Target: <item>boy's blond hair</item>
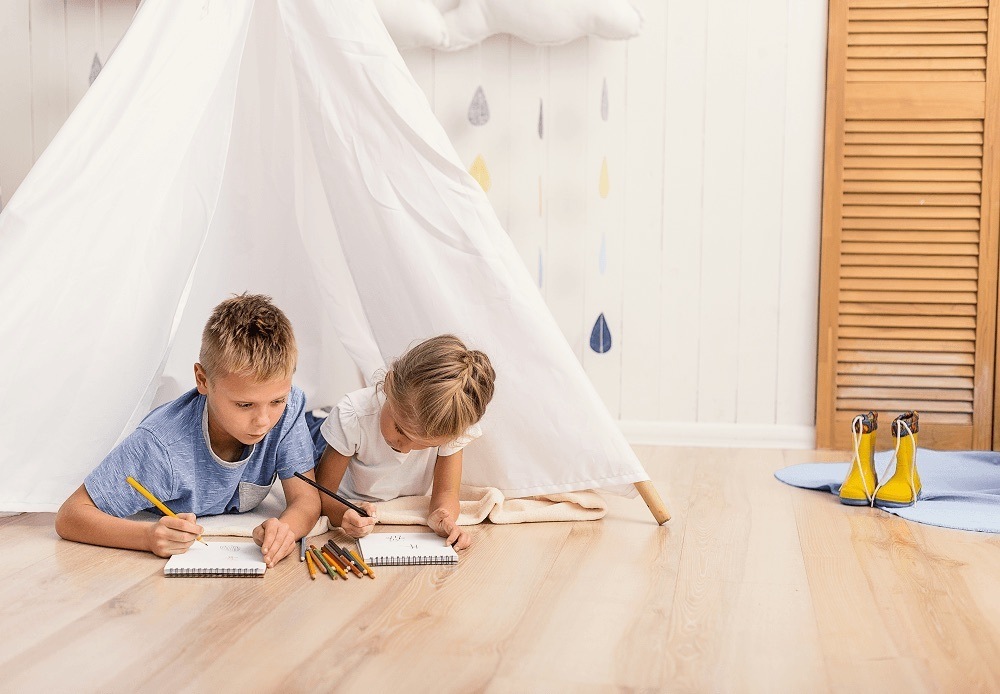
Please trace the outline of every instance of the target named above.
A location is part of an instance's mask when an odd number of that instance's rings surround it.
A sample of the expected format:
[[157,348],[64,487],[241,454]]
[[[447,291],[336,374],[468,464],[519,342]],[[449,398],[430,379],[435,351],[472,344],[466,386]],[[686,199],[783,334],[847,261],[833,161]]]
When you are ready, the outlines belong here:
[[482,418],[494,393],[495,372],[487,355],[479,350],[469,350],[461,340],[453,335],[441,335],[422,342],[394,361],[385,375],[382,386],[387,397],[410,424],[420,430],[411,433],[431,439],[444,437],[457,438]]
[[258,382],[290,377],[295,370],[297,359],[297,348],[291,324],[285,314],[273,304],[271,298],[265,295],[245,293],[225,300],[215,307],[203,330],[199,360],[208,378],[234,373],[252,377]]

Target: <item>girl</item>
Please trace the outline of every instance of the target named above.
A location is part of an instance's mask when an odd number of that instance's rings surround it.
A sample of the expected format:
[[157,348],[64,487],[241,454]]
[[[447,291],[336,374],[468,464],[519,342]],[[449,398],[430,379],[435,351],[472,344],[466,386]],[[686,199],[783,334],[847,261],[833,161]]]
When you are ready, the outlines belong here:
[[459,490],[462,473],[462,449],[482,433],[477,425],[494,393],[495,372],[486,353],[469,349],[454,335],[443,335],[421,342],[392,363],[380,383],[346,395],[319,426],[320,436],[315,436],[318,451],[323,450],[316,468],[316,481],[350,499],[357,499],[371,517],[365,518],[326,495],[322,495],[322,513],[354,539],[371,533],[376,522],[374,502],[432,492],[427,524],[457,549],[464,549],[472,543],[469,533],[455,524],[459,514]]

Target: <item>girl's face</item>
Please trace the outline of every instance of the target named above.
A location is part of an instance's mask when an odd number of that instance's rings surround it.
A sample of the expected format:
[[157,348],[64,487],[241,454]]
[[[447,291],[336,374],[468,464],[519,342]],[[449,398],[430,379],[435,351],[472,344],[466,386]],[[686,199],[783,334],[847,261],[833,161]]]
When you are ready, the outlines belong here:
[[380,431],[385,441],[394,451],[405,454],[415,450],[422,450],[432,447],[444,445],[451,441],[451,437],[424,438],[414,433],[416,427],[400,414],[398,408],[387,398],[381,409],[380,420]]

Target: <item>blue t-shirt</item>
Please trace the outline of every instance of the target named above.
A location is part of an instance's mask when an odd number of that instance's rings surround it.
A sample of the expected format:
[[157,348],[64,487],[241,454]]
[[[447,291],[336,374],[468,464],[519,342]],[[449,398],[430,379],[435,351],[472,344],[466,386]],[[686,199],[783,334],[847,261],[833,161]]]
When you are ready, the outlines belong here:
[[260,442],[246,447],[240,461],[227,462],[215,455],[209,444],[206,397],[194,389],[148,414],[136,430],[123,440],[85,479],[84,485],[97,507],[112,516],[125,517],[150,508],[150,503],[125,481],[131,475],[175,513],[193,513],[199,516],[248,511],[257,506],[266,496],[276,477],[287,479],[297,472],[306,472],[314,467],[313,442],[304,419],[305,397],[300,389],[292,386],[282,417]]

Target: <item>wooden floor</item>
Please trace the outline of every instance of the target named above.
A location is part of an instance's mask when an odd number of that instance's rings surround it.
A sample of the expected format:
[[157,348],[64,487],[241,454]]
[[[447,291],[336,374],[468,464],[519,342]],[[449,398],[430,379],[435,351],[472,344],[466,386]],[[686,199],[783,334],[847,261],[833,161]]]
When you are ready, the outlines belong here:
[[612,499],[610,514],[603,521],[479,527],[458,568],[422,567],[382,568],[377,580],[311,581],[296,557],[267,572],[265,579],[163,579],[161,560],[149,554],[89,547],[57,539],[51,514],[28,514],[0,520],[0,691],[202,692],[480,692],[674,691],[681,692],[939,692],[1000,691],[1000,537],[917,525],[876,510],[842,507],[833,495],[794,489],[773,480],[772,471],[800,461],[841,459],[835,454],[749,450],[638,448],[639,453],[674,515],[665,527],[656,527],[641,500]]

